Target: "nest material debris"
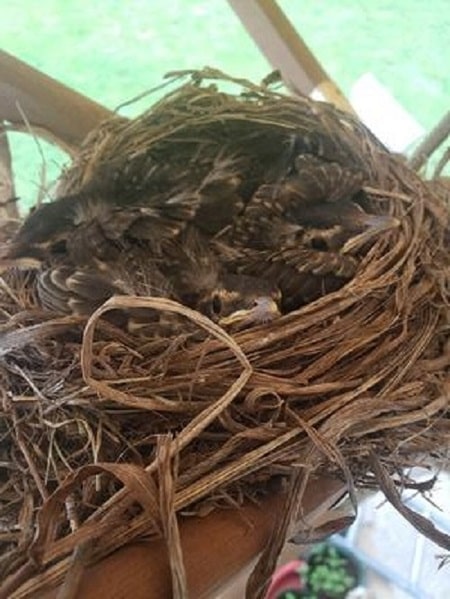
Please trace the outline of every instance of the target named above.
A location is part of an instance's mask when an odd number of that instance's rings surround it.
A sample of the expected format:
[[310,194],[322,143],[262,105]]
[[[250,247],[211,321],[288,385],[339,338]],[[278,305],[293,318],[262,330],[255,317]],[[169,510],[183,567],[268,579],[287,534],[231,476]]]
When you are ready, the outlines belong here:
[[[449,401],[449,212],[438,193],[397,157],[391,156],[360,122],[328,105],[305,98],[294,98],[212,71],[191,74],[191,78],[137,119],[117,118],[103,124],[86,139],[75,161],[59,180],[58,195],[76,194],[86,189],[133,203],[137,193],[175,194],[204,180],[219,155],[244,156],[238,164],[242,193],[252,195],[256,185],[278,170],[286,158],[286,139],[295,139],[301,151],[361,172],[366,204],[376,214],[397,218],[399,226],[368,239],[352,238],[350,255],[357,256],[357,270],[341,285],[269,323],[228,332],[198,312],[164,297],[112,297],[90,317],[55,314],[42,310],[36,296],[34,273],[11,270],[3,275],[1,290],[2,335],[0,341],[2,399],[0,479],[1,549],[0,573],[18,597],[31,596],[50,582],[63,580],[68,568],[68,555],[89,539],[97,539],[89,559],[96,560],[131,540],[169,532],[174,513],[199,512],[244,497],[256,497],[265,492],[270,481],[297,476],[300,463],[308,473],[340,473],[357,485],[381,487],[395,500],[395,494],[386,482],[387,474],[401,486],[409,484],[403,468],[447,458],[450,436]],[[166,335],[145,339],[102,317],[110,311],[144,309],[166,314],[184,324]],[[159,489],[165,487],[173,511],[159,506]],[[238,92],[220,92],[213,79],[239,86]],[[448,547],[449,539],[428,528],[427,534]],[[166,165],[152,181],[153,164]]]

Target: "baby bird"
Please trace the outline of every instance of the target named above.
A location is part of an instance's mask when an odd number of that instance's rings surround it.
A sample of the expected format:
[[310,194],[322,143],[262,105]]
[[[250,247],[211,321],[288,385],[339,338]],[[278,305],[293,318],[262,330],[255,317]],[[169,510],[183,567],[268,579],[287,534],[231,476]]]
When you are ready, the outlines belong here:
[[229,236],[234,242],[228,241],[228,246],[234,245],[234,252],[228,254],[224,251],[224,258],[236,272],[256,277],[264,276],[280,289],[282,298],[282,311],[290,311],[340,287],[355,275],[359,262],[355,251],[384,231],[397,227],[400,223],[393,216],[368,213],[363,207],[364,195],[362,189],[365,176],[363,172],[308,154],[297,156],[286,176],[278,181],[261,185],[256,191],[241,215],[236,221]]
[[279,315],[278,290],[257,277],[233,276],[224,271],[209,245],[207,237],[198,231],[196,226],[188,223],[191,213],[187,193],[183,198],[177,197],[164,204],[155,204],[151,207],[134,206],[120,207],[108,203],[105,199],[83,195],[64,197],[49,204],[45,204],[30,214],[0,259],[0,268],[16,267],[37,270],[37,294],[44,308],[62,313],[90,314],[110,297],[117,294],[170,297],[204,313],[217,322],[224,324],[239,322],[252,324],[269,320]]

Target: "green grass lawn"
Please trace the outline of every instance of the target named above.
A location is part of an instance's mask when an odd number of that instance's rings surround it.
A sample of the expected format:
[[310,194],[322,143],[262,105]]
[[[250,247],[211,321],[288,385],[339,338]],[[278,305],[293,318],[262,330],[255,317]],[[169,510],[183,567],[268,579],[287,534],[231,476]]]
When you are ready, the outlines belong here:
[[[271,70],[245,31],[225,0],[101,0],[95,3],[84,0],[18,0],[3,5],[0,25],[2,48],[111,108],[158,84],[166,71],[208,65],[220,68],[233,74],[259,80]],[[425,128],[430,128],[449,107],[450,81],[448,70],[450,55],[450,11],[448,0],[367,0],[361,3],[354,0],[280,0],[280,4],[330,74],[347,94],[355,80],[369,70]],[[29,140],[14,144],[18,148],[19,194],[29,199],[39,183],[37,168],[40,159],[36,147]],[[54,176],[59,167],[53,163],[62,159],[44,145],[49,176]],[[142,102],[127,107],[125,113],[131,115],[143,109],[146,104]]]

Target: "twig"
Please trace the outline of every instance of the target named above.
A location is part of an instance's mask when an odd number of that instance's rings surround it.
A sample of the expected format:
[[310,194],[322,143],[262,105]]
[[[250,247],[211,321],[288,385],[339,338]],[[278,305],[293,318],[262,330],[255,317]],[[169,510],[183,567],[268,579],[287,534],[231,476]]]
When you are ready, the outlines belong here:
[[450,160],[450,145],[444,152],[439,161],[437,165],[433,174],[433,179],[435,179],[439,178],[443,170],[446,165]]
[[411,168],[415,170],[419,170],[434,152],[450,135],[450,111],[448,111],[437,124],[425,137],[409,158],[408,163]]

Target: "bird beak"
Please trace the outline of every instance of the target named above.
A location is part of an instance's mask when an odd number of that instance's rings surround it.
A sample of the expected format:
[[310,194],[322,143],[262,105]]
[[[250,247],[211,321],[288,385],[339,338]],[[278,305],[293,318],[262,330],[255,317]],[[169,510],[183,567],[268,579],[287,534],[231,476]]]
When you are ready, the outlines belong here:
[[229,315],[221,318],[218,324],[225,327],[234,326],[242,327],[266,323],[271,321],[281,316],[279,307],[276,301],[269,297],[263,297],[257,299],[254,306],[249,309],[244,309],[236,311]]
[[359,248],[373,237],[384,232],[398,228],[401,223],[399,219],[389,215],[366,215],[365,220],[366,230],[359,234],[349,239],[344,245],[341,251],[344,254],[350,253]]

